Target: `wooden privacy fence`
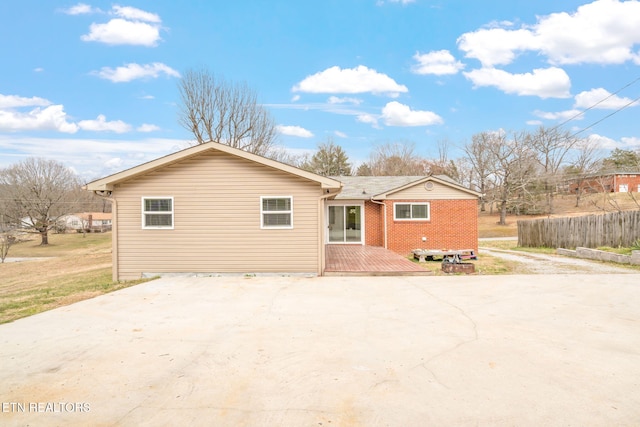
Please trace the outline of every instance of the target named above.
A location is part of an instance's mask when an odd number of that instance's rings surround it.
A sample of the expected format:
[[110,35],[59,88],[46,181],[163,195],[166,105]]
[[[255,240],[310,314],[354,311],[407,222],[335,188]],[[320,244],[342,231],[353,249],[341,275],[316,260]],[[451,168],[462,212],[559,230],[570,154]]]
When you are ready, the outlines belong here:
[[526,247],[574,248],[579,247],[596,248],[601,246],[620,247],[618,246],[629,247],[640,237],[640,210],[636,210],[597,215],[591,215],[575,217],[551,218],[532,220],[517,220],[518,232],[518,245]]

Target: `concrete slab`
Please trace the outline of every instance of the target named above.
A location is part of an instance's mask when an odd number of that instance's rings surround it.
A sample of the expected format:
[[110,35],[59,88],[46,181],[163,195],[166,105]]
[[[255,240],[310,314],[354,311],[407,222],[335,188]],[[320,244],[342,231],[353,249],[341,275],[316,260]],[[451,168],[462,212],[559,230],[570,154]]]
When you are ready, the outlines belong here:
[[518,276],[269,278],[164,278],[0,326],[0,425],[83,425],[350,426],[542,426],[633,426],[640,420],[640,282],[638,274]]

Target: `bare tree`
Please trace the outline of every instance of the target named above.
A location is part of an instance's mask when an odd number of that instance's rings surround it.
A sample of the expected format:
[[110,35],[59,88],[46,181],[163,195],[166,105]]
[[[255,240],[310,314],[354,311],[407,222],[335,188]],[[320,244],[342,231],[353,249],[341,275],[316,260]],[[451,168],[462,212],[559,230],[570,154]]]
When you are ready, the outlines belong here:
[[570,178],[573,183],[576,200],[576,207],[580,206],[581,199],[586,189],[590,175],[594,173],[599,169],[602,162],[602,156],[600,152],[598,141],[592,138],[578,140],[573,148],[574,158],[570,161],[570,165],[566,169],[565,175]]
[[306,162],[302,166],[302,168],[314,173],[325,176],[346,176],[351,175],[351,166],[347,155],[340,145],[336,145],[330,136],[325,143],[319,143],[317,152]]
[[236,84],[225,81],[222,77],[217,77],[204,67],[198,70],[191,69],[185,72],[179,84],[180,101],[179,122],[184,128],[192,132],[198,143],[203,143],[213,141],[225,144],[260,155],[267,155],[277,136],[275,123],[268,110],[258,102],[257,93],[245,83]]
[[10,247],[12,246],[15,241],[15,237],[9,233],[2,233],[0,236],[0,263],[4,263],[7,256],[9,252]]
[[310,155],[306,153],[304,154],[298,154],[292,153],[285,148],[281,146],[272,146],[272,147],[265,156],[273,160],[299,168],[302,168],[305,163],[309,161]]
[[569,132],[558,128],[554,128],[548,129],[540,126],[534,134],[528,135],[530,145],[536,152],[536,160],[542,169],[540,178],[546,200],[546,209],[549,214],[553,214],[553,203],[556,186],[560,179],[560,172],[568,153],[576,144],[578,139]]
[[77,196],[80,184],[76,176],[64,165],[56,161],[39,158],[29,158],[21,162],[0,170],[0,185],[2,192],[0,199],[3,203],[0,207],[4,217],[8,218],[15,225],[26,227],[33,227],[41,236],[41,245],[48,245],[48,231],[55,226],[56,220],[60,215],[72,212],[77,205]]
[[526,134],[520,133],[514,133],[509,136],[503,132],[487,134],[491,136],[487,141],[487,149],[490,153],[491,165],[491,173],[489,178],[493,181],[496,199],[499,203],[500,213],[499,224],[506,225],[506,218],[508,206],[526,198],[527,185],[534,179],[535,174],[533,174],[535,154],[528,144]]
[[358,171],[366,172],[374,176],[391,176],[414,175],[422,175],[426,174],[424,160],[414,152],[414,144],[408,144],[396,142],[394,143],[389,143],[376,147],[371,155],[366,168],[362,165],[359,167]]
[[489,146],[497,135],[487,132],[483,132],[478,134],[474,134],[470,143],[464,146],[464,150],[468,160],[471,164],[474,174],[475,184],[481,194],[481,206],[480,210],[484,212],[486,209],[486,194],[488,190],[489,176],[492,171],[492,158]]

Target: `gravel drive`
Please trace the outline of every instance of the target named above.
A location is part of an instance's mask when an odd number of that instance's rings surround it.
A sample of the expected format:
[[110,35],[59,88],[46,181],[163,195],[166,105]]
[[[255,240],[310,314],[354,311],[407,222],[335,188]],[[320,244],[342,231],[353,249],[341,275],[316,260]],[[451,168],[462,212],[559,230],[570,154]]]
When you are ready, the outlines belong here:
[[638,273],[632,269],[599,262],[561,256],[533,253],[527,253],[518,251],[498,249],[485,247],[479,247],[480,251],[495,257],[524,264],[524,273],[535,274],[628,274]]

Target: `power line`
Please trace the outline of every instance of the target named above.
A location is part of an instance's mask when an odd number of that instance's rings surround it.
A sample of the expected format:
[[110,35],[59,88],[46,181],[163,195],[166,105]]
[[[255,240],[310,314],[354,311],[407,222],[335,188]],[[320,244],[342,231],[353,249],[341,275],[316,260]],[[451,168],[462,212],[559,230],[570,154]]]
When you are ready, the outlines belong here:
[[633,100],[604,117],[595,122],[588,126],[572,134],[571,137],[573,137],[587,130],[600,123],[606,119],[616,114],[621,111],[640,100],[640,96]]
[[590,106],[584,110],[569,118],[557,125],[552,128],[553,129],[558,128],[580,116],[587,112],[596,107],[610,98],[616,95],[625,89],[639,81],[640,81],[640,76],[635,79],[616,91],[610,94],[596,103]]

